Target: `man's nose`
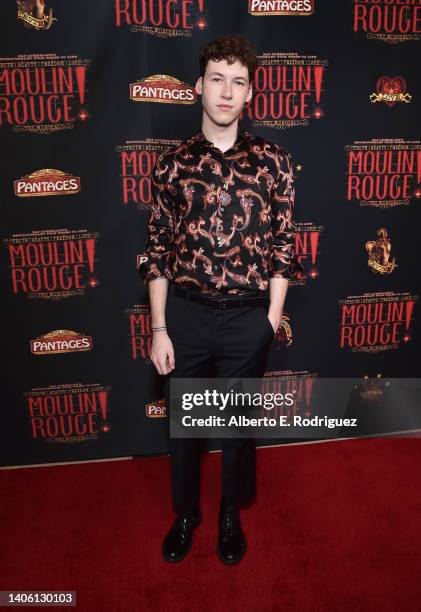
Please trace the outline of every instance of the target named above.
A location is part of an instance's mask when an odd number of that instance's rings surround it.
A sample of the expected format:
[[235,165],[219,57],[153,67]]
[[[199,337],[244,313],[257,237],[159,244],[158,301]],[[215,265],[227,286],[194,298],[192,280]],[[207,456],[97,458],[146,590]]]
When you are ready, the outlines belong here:
[[222,92],[222,97],[227,98],[232,98],[232,87],[231,83],[226,81],[224,84],[224,86]]

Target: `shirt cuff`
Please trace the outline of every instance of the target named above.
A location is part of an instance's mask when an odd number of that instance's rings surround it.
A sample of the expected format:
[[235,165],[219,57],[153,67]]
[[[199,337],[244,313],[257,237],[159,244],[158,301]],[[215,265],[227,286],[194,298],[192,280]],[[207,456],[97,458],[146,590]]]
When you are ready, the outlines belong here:
[[173,280],[173,276],[170,268],[168,255],[164,257],[160,256],[155,258],[148,253],[140,253],[140,261],[137,270],[145,286],[146,286],[149,281],[161,278],[166,278],[169,280]]
[[268,272],[269,278],[273,278],[280,277],[291,280],[296,279],[299,275],[303,275],[305,271],[302,265],[298,260],[295,251],[295,237],[293,242],[288,243],[290,244],[276,245],[272,245],[270,265]]
[[270,270],[268,274],[269,278],[275,278],[279,277],[290,280],[297,279],[299,274],[304,275],[305,271],[301,263],[294,258],[293,256],[288,263],[282,266]]

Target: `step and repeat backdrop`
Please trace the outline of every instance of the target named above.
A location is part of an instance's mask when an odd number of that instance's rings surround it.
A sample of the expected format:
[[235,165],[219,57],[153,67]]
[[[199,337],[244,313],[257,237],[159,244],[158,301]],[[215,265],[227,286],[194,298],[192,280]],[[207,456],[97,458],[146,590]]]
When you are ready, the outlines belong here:
[[421,96],[418,60],[421,48],[421,0],[100,0],[96,3],[79,0],[8,0],[2,4],[0,73],[1,203],[1,285],[3,308],[3,357],[1,466],[166,453],[166,413],[161,380],[150,360],[151,333],[148,294],[137,272],[138,254],[146,247],[146,222],[151,201],[150,173],[158,153],[200,128],[201,102],[193,89],[199,74],[199,46],[221,34],[238,33],[250,37],[260,53],[253,98],[243,113],[242,126],[285,147],[292,155],[296,180],[296,249],[303,271],[290,283],[283,320],[272,345],[266,380],[281,392],[293,384],[297,394],[291,413],[309,415],[312,384],[319,377],[356,377],[366,381],[368,398],[380,393],[382,377],[417,377],[420,373],[420,352],[417,345],[420,268],[418,252],[421,215]]

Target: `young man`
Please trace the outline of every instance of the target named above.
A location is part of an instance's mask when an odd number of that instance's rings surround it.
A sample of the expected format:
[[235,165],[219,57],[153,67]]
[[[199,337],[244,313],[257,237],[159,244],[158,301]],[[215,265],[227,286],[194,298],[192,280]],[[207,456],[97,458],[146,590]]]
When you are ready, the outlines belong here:
[[[295,234],[292,218],[294,199],[294,180],[290,154],[279,146],[242,130],[238,125],[239,114],[252,96],[252,83],[256,66],[256,51],[247,39],[239,36],[225,36],[203,46],[200,57],[201,75],[196,84],[196,92],[202,96],[203,111],[201,128],[192,136],[159,156],[152,173],[153,202],[148,219],[149,240],[140,260],[139,272],[149,291],[153,337],[150,358],[160,375],[169,375],[164,385],[167,411],[169,407],[169,378],[245,377],[258,378],[264,375],[269,349],[281,319],[289,279],[294,276]],[[254,439],[222,439],[222,496],[219,515],[218,557],[223,563],[232,564],[240,561],[246,551],[246,541],[240,522],[239,510],[256,495],[256,460]],[[193,531],[201,522],[199,495],[200,481],[200,440],[170,438],[171,469],[173,506],[177,516],[162,545],[163,558],[171,562],[182,560],[190,550]]]

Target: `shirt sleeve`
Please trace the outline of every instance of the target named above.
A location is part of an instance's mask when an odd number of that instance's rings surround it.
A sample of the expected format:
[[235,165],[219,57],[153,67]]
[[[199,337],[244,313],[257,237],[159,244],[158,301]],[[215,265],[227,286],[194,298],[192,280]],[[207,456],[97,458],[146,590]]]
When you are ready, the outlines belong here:
[[174,232],[175,224],[173,200],[168,188],[168,178],[169,172],[168,159],[162,153],[157,159],[151,174],[151,186],[152,202],[148,213],[147,228],[148,236],[145,250],[138,255],[138,272],[145,285],[152,280],[160,278],[173,279],[171,262],[175,255],[174,246]]
[[296,230],[293,219],[295,200],[295,187],[291,154],[278,146],[276,154],[277,177],[273,186],[271,202],[272,220],[272,231],[273,241],[271,245],[268,266],[268,272],[269,278],[280,277],[291,279],[295,277],[297,270],[302,268],[295,259]]

